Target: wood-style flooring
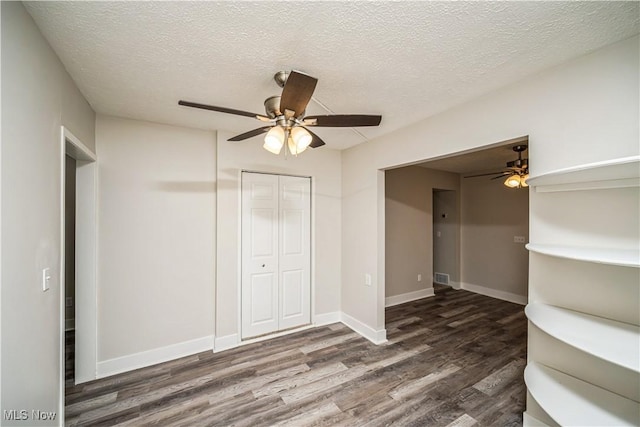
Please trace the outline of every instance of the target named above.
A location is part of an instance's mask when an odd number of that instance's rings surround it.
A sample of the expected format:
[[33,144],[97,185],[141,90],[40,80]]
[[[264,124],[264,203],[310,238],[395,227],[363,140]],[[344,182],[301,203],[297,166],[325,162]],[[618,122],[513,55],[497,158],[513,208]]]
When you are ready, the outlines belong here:
[[438,286],[436,296],[386,309],[387,344],[376,346],[341,324],[316,328],[214,354],[209,351],[135,371],[75,386],[69,382],[66,391],[66,425],[187,426],[387,426],[521,426],[525,399],[523,372],[526,356],[526,322],[522,306],[459,290]]

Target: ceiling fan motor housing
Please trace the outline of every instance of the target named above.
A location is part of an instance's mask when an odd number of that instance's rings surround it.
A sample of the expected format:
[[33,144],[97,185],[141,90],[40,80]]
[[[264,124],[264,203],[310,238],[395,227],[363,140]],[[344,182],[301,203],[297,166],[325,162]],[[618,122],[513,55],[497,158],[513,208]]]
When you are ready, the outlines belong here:
[[267,115],[271,118],[275,118],[278,116],[282,115],[280,111],[280,102],[281,96],[273,96],[268,98],[264,101],[265,111]]

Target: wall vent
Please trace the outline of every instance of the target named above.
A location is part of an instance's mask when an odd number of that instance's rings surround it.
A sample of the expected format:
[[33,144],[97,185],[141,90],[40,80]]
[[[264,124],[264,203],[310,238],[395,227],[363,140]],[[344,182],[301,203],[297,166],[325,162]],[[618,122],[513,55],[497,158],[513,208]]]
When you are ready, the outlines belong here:
[[439,284],[448,285],[449,285],[449,275],[444,273],[435,273],[435,275],[434,282]]

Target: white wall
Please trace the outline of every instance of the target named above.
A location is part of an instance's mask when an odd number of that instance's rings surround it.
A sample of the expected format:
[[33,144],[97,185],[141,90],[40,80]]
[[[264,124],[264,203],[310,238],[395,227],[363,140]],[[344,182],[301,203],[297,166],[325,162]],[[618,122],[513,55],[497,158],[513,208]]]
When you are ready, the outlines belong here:
[[262,138],[257,137],[238,143],[228,142],[229,134],[218,132],[217,180],[218,185],[217,224],[217,267],[216,342],[221,338],[228,346],[238,342],[239,322],[240,248],[240,175],[242,170],[306,176],[312,176],[312,309],[312,316],[340,312],[341,232],[341,152],[324,147],[308,150],[296,157],[275,156],[262,148]]
[[103,375],[195,351],[211,348],[214,323],[216,163],[215,134],[211,132],[98,115],[96,122],[96,136],[99,160],[98,179],[98,266],[98,374]]
[[528,278],[528,252],[525,247],[525,243],[514,243],[514,236],[523,236],[528,243],[529,225],[529,188],[512,189],[503,185],[503,180],[491,180],[487,177],[462,179],[461,192],[461,279],[463,288],[480,291],[494,290],[505,293],[502,297],[513,297],[512,300],[526,301]]
[[[416,166],[410,166],[386,171],[385,180],[385,196],[386,200],[385,227],[386,246],[385,275],[386,281],[385,294],[386,298],[432,288],[434,254],[433,253],[433,190],[437,188],[459,191],[460,179],[458,174],[428,169]],[[454,247],[454,257],[453,261],[455,274],[452,280],[456,280],[458,262]],[[422,281],[418,282],[417,275],[422,274]]]
[[[22,409],[58,412],[61,399],[60,376],[60,319],[62,315],[60,305],[61,215],[61,168],[63,152],[60,141],[60,126],[64,125],[90,148],[94,147],[94,114],[20,2],[1,2],[2,124],[1,171],[2,267],[1,329],[2,340],[1,373],[2,402],[0,410]],[[51,268],[51,290],[43,292],[41,286],[42,270],[45,266]],[[10,421],[3,420],[2,425],[12,425]],[[13,424],[26,425],[23,420]],[[39,424],[31,419],[28,424]]]
[[[531,147],[529,156],[532,174],[539,174],[562,167],[639,154],[638,102],[638,36],[579,58],[453,109],[365,144],[343,151],[343,208],[342,310],[375,330],[384,328],[384,211],[379,210],[380,199],[384,200],[384,184],[379,177],[379,170],[412,163],[528,135]],[[374,273],[373,287],[362,287],[364,273]],[[533,215],[530,220],[532,241],[538,218]]]

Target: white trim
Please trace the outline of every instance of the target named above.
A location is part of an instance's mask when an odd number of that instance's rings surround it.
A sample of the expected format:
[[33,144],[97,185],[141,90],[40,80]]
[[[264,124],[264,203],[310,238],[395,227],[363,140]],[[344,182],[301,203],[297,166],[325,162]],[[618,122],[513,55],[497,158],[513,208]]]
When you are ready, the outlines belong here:
[[141,368],[176,359],[212,349],[214,342],[214,337],[212,335],[171,345],[120,357],[98,362],[97,369],[97,378],[101,378]]
[[[59,292],[60,296],[59,309],[59,344],[60,348],[59,403],[60,422],[64,425],[65,389],[65,351],[66,347],[65,296],[65,222],[66,154],[89,165],[82,175],[78,175],[78,162],[76,166],[76,203],[84,202],[89,204],[79,211],[84,216],[76,216],[76,223],[81,222],[87,232],[76,232],[76,247],[82,248],[76,251],[76,283],[78,283],[78,266],[82,267],[82,294],[89,298],[89,303],[83,305],[83,312],[78,318],[89,332],[81,335],[81,340],[76,336],[76,370],[75,384],[95,379],[97,350],[96,285],[97,211],[97,187],[96,154],[62,124],[60,128],[59,160],[60,164],[60,237]],[[82,352],[78,351],[78,346],[82,340],[84,347]],[[78,235],[83,235],[82,244],[78,244]]]
[[541,421],[530,415],[525,411],[524,413],[523,411],[523,427],[548,427],[547,424],[546,424]]
[[65,332],[67,331],[74,330],[75,328],[75,319],[65,319]]
[[[61,125],[62,131],[63,141],[65,144],[64,149],[66,154],[70,154],[74,159],[92,162],[97,160],[95,153],[70,132],[68,129]],[[70,144],[68,146],[65,140],[69,140]]]
[[387,342],[385,329],[376,331],[358,320],[342,312],[331,312],[314,316],[314,323],[297,328],[287,330],[247,340],[241,340],[240,335],[236,333],[220,337],[215,337],[213,348],[213,352],[216,353],[254,343],[268,340],[274,338],[291,334],[318,327],[340,322],[347,326],[355,332],[377,345]]
[[213,352],[215,353],[219,352],[238,347],[240,345],[239,334],[233,334],[220,337],[215,337],[213,348]]
[[461,289],[462,289],[479,294],[495,298],[514,303],[522,305],[526,305],[528,301],[528,297],[509,292],[490,288],[478,285],[462,282],[461,283]]
[[64,126],[61,126],[60,133],[60,144],[59,148],[60,182],[59,181],[60,189],[60,246],[59,269],[59,309],[58,313],[59,321],[59,352],[60,356],[59,365],[59,406],[60,422],[63,426],[65,422],[64,412],[65,404],[65,353],[66,347],[65,343],[66,339],[65,328],[65,250],[65,233],[66,185],[66,132]]
[[462,289],[462,286],[460,282],[452,281],[450,281],[449,284],[450,287],[457,290]]
[[429,288],[423,289],[398,295],[387,297],[385,299],[385,307],[389,307],[413,301],[433,296],[435,295],[433,286]]
[[386,335],[386,329],[376,330],[373,329],[369,326],[349,315],[343,312],[342,311],[341,319],[342,323],[344,324],[360,335],[377,345],[387,342]]
[[337,311],[333,312],[318,314],[313,316],[313,325],[317,327],[323,326],[331,324],[341,322],[341,312]]

